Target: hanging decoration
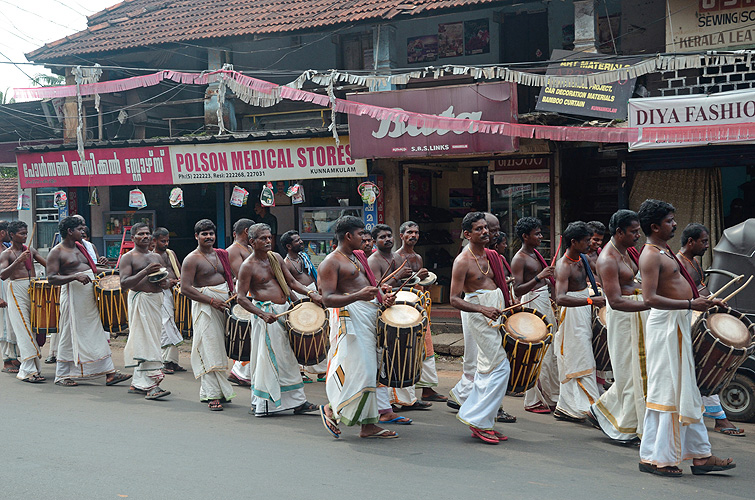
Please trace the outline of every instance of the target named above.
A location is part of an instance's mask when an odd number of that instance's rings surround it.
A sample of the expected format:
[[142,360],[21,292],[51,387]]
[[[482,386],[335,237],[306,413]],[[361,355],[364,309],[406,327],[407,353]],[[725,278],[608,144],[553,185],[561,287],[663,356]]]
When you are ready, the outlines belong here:
[[266,207],[270,207],[275,206],[275,202],[272,182],[266,182],[261,192],[260,197],[260,202],[262,206]]
[[357,189],[360,196],[363,202],[368,205],[373,205],[380,193],[380,191],[377,185],[369,181],[367,181],[360,184]]
[[30,195],[24,193],[18,194],[17,207],[17,211],[24,210],[31,210],[31,199]]
[[95,187],[90,190],[88,204],[90,206],[99,206],[100,204],[98,189],[99,188]]
[[142,209],[147,207],[147,203],[146,198],[144,194],[139,188],[129,191],[129,207],[138,209]]
[[291,198],[292,204],[300,204],[304,202],[305,198],[303,186],[297,182],[290,186],[289,187],[286,192],[286,195]]
[[244,205],[248,196],[248,191],[243,188],[238,186],[234,186],[231,194],[230,203],[231,206],[240,207]]
[[169,203],[172,208],[184,208],[183,190],[179,187],[174,187],[170,192],[169,199]]
[[54,194],[54,205],[59,208],[64,208],[67,204],[67,195],[66,191],[56,191]]

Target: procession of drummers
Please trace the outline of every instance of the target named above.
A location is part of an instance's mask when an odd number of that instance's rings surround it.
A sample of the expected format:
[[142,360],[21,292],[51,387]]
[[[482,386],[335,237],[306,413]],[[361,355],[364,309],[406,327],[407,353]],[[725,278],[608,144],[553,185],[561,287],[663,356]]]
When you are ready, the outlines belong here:
[[[648,198],[637,212],[621,209],[611,217],[607,230],[600,222],[570,222],[550,263],[537,251],[543,237],[542,222],[530,216],[516,221],[515,234],[522,246],[509,263],[504,256],[508,239],[494,214],[471,211],[462,220],[463,247],[452,264],[450,304],[461,312],[465,352],[461,378],[447,398],[435,391],[438,381],[431,336],[429,287],[437,278],[414,250],[420,236],[419,224],[407,220],[395,234],[401,245],[394,251],[394,229],[379,223],[368,233],[361,218],[344,215],[335,222],[333,249],[318,266],[314,266],[297,231],[288,231],[281,236],[282,255],[273,251],[276,237],[270,225],[242,218],[233,225],[233,243],[227,250],[216,248],[216,226],[206,218],[195,223],[196,248],[180,263],[170,247],[169,230],[138,223],[129,228],[134,248],[121,256],[116,266],[128,314],[128,338],[124,351],[124,365],[132,374],[116,372],[95,288],[108,264],[85,238],[85,220],[80,216],[65,217],[58,223],[62,241],[45,257],[26,245],[29,231],[24,221],[0,222],[0,237],[5,249],[0,255],[0,326],[4,371],[27,383],[44,383],[42,347],[47,338],[32,327],[32,293],[37,283],[35,263],[46,268],[46,286],[59,287],[59,317],[46,363],[55,363],[55,385],[75,388],[81,381],[103,378],[108,386],[131,380],[128,392],[150,400],[165,399],[171,392],[162,387],[166,375],[187,370],[178,364],[178,345],[184,340],[176,321],[178,298],[187,301],[191,327],[191,369],[199,382],[199,400],[218,412],[236,396],[234,387],[250,387],[252,416],[263,418],[280,412],[319,413],[324,428],[334,438],[341,439],[343,426],[359,426],[359,438],[394,439],[400,435],[388,426],[412,424],[401,412],[430,409],[433,402],[447,403],[477,442],[495,445],[508,439],[494,425],[517,420],[503,408],[504,395],[523,396],[525,411],[596,427],[616,443],[639,446],[639,471],[670,477],[682,476],[681,462],[691,459],[693,475],[734,469],[734,461],[713,456],[703,415],[717,419],[715,430],[731,437],[745,434],[728,421],[714,392],[700,389],[690,328],[699,313],[727,310],[726,303],[709,296],[697,258],[708,250],[709,230],[700,224],[690,224],[683,232],[678,255],[667,245],[677,230],[673,205]],[[305,396],[306,371],[326,383],[327,404],[315,406]],[[596,367],[597,349],[593,339],[596,321],[604,327],[610,365]],[[642,232],[648,242],[636,248]],[[228,357],[235,361],[228,373]]]

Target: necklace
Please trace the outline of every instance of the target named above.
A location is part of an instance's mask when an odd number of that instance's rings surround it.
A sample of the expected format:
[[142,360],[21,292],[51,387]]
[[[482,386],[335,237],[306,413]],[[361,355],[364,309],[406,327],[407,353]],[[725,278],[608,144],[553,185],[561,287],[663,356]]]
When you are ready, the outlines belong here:
[[[489,274],[491,267],[489,266],[491,266],[489,261],[487,261],[488,265],[486,271],[483,271],[482,268],[479,263],[477,255],[475,255],[473,251],[469,247],[469,252],[475,257],[475,261],[479,270],[483,275],[487,276]],[[484,253],[483,255],[480,257],[484,257]]]
[[636,274],[633,268],[629,263],[625,254],[622,253],[616,246],[611,239],[609,241],[611,244],[621,256],[622,257],[622,261],[629,269],[632,273],[633,275]]
[[287,259],[293,263],[295,263],[299,265],[299,269],[296,269],[296,265],[294,265],[294,271],[298,274],[303,274],[304,268],[304,264],[300,256],[296,259],[291,258],[290,255],[287,255]]
[[355,267],[358,272],[360,272],[363,270],[362,269],[355,260],[354,260],[339,250],[337,249],[336,251],[343,256],[349,260]]
[[568,260],[569,260],[573,262],[578,262],[580,261],[579,257],[578,259],[572,259],[571,256],[570,258],[566,252],[564,255]]
[[[205,259],[208,263],[210,263],[215,270],[216,272],[220,273],[220,272],[216,265],[208,259],[206,255],[203,252],[199,251],[199,252]],[[215,259],[217,262],[217,256],[215,253]]]
[[[9,248],[14,258],[14,262],[20,255],[20,253],[17,255],[11,246]],[[31,277],[31,270],[29,269],[27,269],[27,273],[29,277],[30,279]],[[26,264],[27,263],[23,264],[26,265]]]
[[685,260],[690,263],[695,271],[698,275],[700,279],[701,281],[703,277],[703,275],[701,267],[698,269],[697,261],[693,258],[692,260],[688,259],[681,251],[677,254],[682,257]]

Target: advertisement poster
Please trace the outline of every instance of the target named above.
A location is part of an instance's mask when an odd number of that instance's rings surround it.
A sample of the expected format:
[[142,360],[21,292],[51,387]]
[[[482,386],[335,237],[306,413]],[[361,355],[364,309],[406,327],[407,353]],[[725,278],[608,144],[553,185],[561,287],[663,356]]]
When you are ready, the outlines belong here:
[[472,55],[490,53],[490,41],[489,20],[486,18],[469,21],[464,21],[465,55]]
[[456,57],[464,54],[464,22],[458,22],[456,23],[447,23],[438,25],[438,54],[440,58]]
[[438,35],[427,35],[425,36],[413,37],[407,39],[407,63],[418,63],[432,61],[436,61],[438,54]]
[[695,52],[709,50],[721,50],[727,48],[751,48],[755,39],[755,3],[751,0],[668,0],[667,7],[670,13],[666,18],[666,46],[668,52]]

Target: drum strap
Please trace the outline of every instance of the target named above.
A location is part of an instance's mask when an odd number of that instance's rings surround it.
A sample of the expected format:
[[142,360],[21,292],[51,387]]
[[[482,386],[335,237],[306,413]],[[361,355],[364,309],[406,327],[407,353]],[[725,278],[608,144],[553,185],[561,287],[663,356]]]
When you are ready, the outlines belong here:
[[175,252],[169,249],[166,249],[169,259],[172,268],[176,277],[176,278],[180,279],[180,268]]
[[291,292],[285,279],[283,271],[277,258],[275,253],[271,251],[268,251],[267,254],[270,265],[273,272],[277,281],[288,301],[291,301]]
[[580,254],[580,257],[586,270],[587,276],[594,291],[596,295],[600,295],[594,275],[585,254]]

